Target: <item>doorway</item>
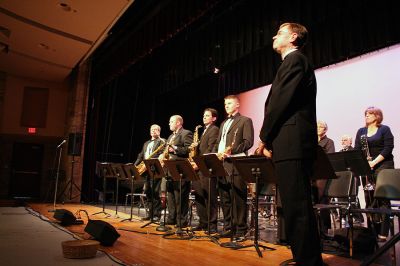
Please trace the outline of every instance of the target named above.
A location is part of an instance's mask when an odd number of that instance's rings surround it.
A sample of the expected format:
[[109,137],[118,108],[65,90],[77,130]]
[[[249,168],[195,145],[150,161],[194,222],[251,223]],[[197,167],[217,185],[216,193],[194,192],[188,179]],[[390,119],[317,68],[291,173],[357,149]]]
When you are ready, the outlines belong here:
[[43,156],[43,144],[23,143],[15,142],[13,146],[13,152],[11,164],[10,196],[13,198],[17,197],[32,198],[40,198],[40,188],[42,168]]

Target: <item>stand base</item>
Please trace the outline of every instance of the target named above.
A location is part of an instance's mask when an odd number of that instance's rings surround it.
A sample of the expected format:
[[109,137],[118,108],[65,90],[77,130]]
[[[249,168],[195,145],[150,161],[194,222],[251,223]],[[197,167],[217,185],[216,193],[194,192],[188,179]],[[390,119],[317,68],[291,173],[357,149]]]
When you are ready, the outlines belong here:
[[167,233],[163,235],[163,238],[168,239],[185,240],[189,240],[193,238],[194,238],[193,234],[189,234],[189,232],[185,231],[180,228],[178,228],[175,233]]
[[260,258],[263,257],[260,248],[263,248],[264,251],[266,249],[271,250],[275,250],[275,248],[268,247],[263,245],[261,245],[257,243],[254,243],[250,245],[239,246],[241,247],[233,248],[234,249],[240,249],[250,247],[254,247],[256,250],[258,254],[258,255]]
[[155,224],[159,225],[159,223],[154,221],[150,221],[140,227],[141,228],[143,228],[151,224]]
[[108,218],[112,215],[110,214],[109,214],[104,211],[99,211],[101,212],[94,213],[91,215],[103,214],[107,216],[104,218]]
[[208,239],[215,244],[219,246],[221,246],[221,244],[216,237],[212,236],[207,234],[208,235],[200,236],[193,235],[193,238],[197,239],[201,239],[206,238]]
[[141,220],[136,218],[131,217],[129,218],[127,218],[120,221],[121,222],[129,221],[131,222],[135,221],[133,222],[138,222]]

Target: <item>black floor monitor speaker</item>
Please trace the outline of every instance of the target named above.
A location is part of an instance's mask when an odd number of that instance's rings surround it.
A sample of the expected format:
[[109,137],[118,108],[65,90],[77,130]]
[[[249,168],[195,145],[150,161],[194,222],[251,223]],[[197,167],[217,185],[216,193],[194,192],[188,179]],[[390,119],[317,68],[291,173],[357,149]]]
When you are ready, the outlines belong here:
[[54,213],[53,217],[61,222],[61,225],[69,225],[76,224],[76,218],[73,214],[73,213],[65,209],[56,209]]
[[80,156],[81,152],[82,140],[82,133],[71,133],[69,134],[68,143],[68,155],[79,156]]
[[112,246],[116,240],[120,237],[120,235],[113,226],[106,222],[101,220],[89,220],[84,230],[86,232],[96,239],[98,241],[104,246]]

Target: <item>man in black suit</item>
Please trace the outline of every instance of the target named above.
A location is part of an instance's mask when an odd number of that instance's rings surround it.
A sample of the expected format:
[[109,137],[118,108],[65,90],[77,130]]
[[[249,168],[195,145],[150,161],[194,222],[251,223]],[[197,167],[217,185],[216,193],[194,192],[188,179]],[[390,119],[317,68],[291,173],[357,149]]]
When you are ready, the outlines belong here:
[[236,156],[247,155],[248,150],[253,146],[254,140],[254,127],[251,119],[239,113],[240,103],[238,97],[234,95],[229,95],[224,98],[224,102],[225,110],[228,116],[221,124],[217,141],[218,145],[216,146],[219,157],[224,160],[223,164],[228,176],[218,178],[218,185],[221,202],[224,218],[224,232],[221,233],[221,237],[234,237],[236,241],[243,241],[248,228],[247,223],[247,184],[234,167],[232,162],[227,158],[231,156]]
[[[160,189],[161,179],[151,180],[148,175],[145,168],[143,163],[143,169],[139,169],[139,171],[143,171],[146,178],[145,180],[144,193],[146,194],[147,204],[149,208],[149,215],[143,218],[143,220],[150,220],[152,216],[154,220],[159,220],[161,213],[161,208]],[[161,154],[163,150],[160,146],[165,144],[165,139],[160,138],[161,127],[157,124],[153,124],[150,128],[151,139],[145,142],[141,151],[138,155],[136,160],[134,164],[137,166],[145,159],[156,158]],[[154,203],[154,206],[151,204]]]
[[[217,230],[217,206],[216,183],[216,179],[214,178],[209,179],[202,176],[199,171],[200,180],[194,181],[193,183],[193,187],[195,195],[195,199],[196,207],[199,218],[199,225],[193,229],[196,231],[203,230],[208,230],[208,214],[207,210],[208,202],[208,198],[210,195],[210,233],[215,233]],[[210,108],[205,108],[203,115],[203,119],[204,129],[197,147],[194,142],[193,148],[198,148],[198,154],[202,155],[213,152],[215,146],[218,138],[219,128],[214,124],[218,116],[217,110]]]
[[283,23],[273,38],[273,49],[280,54],[283,61],[277,72],[265,104],[265,111],[263,124],[260,133],[260,142],[257,151],[274,161],[275,167],[282,204],[286,235],[290,244],[294,260],[299,265],[323,265],[320,248],[320,239],[312,204],[310,179],[316,154],[317,143],[316,98],[317,89],[314,71],[307,58],[299,51],[305,44],[308,33],[305,27],[296,23]]
[[[189,204],[190,181],[182,181],[181,190],[181,195],[180,190],[179,181],[174,181],[169,178],[166,184],[168,212],[168,217],[166,223],[171,225],[173,224],[177,224],[183,227],[187,226],[188,222]],[[193,133],[190,131],[183,128],[183,118],[179,115],[174,115],[170,117],[169,126],[172,133],[167,140],[167,147],[163,154],[159,157],[162,161],[167,156],[169,160],[175,160],[179,158],[188,158],[189,152],[189,147],[193,141]]]

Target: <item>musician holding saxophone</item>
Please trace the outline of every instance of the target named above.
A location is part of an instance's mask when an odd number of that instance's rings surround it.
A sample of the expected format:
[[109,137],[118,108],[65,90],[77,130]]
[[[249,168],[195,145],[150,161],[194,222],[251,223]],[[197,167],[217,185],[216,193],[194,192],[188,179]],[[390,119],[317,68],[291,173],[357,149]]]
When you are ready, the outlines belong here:
[[253,145],[254,141],[254,129],[252,120],[248,117],[244,116],[239,113],[240,104],[238,96],[233,95],[229,95],[224,98],[224,104],[225,110],[228,116],[222,123],[220,127],[216,148],[220,158],[224,160],[223,164],[228,176],[224,177],[218,177],[218,186],[224,218],[224,230],[219,237],[233,237],[237,241],[243,241],[247,230],[247,184],[234,168],[233,163],[226,158],[230,156],[240,155],[241,154],[245,155]]
[[[182,181],[182,194],[180,194],[180,182],[171,180],[168,176],[166,184],[168,212],[166,224],[171,225],[179,224],[183,227],[186,227],[188,223],[189,203],[190,181]],[[167,146],[162,155],[158,158],[161,160],[175,160],[179,158],[188,158],[189,154],[189,147],[193,141],[193,133],[190,131],[183,128],[183,118],[179,115],[174,115],[170,117],[169,126],[172,133],[167,140]],[[180,219],[180,223],[176,223],[178,219]],[[180,205],[181,209],[178,209]]]
[[[365,119],[365,127],[360,128],[357,132],[355,142],[355,149],[363,150],[364,153],[368,161],[372,171],[372,179],[376,181],[376,177],[381,169],[394,169],[394,164],[392,151],[394,147],[394,137],[389,127],[382,124],[383,118],[383,113],[379,108],[373,107],[369,107],[364,111]],[[383,219],[380,230],[379,239],[384,241],[388,235],[390,222],[387,214]],[[374,200],[372,205],[379,206],[383,208],[390,208],[390,201]]]
[[[217,211],[216,178],[206,178],[202,176],[201,172],[199,172],[200,180],[194,181],[193,186],[195,197],[195,202],[197,211],[199,218],[199,224],[194,229],[193,231],[208,230],[208,212],[207,208],[208,204],[208,197],[210,193],[209,215],[210,213],[210,233],[217,233]],[[201,155],[213,152],[215,145],[216,145],[219,129],[215,124],[218,114],[217,110],[210,108],[206,108],[203,113],[203,119],[204,129],[198,143],[194,142],[191,146],[195,149],[197,149],[197,153]]]
[[[150,220],[153,215],[153,220],[159,220],[161,215],[161,208],[160,189],[161,179],[155,179],[154,182],[148,176],[146,167],[143,162],[144,159],[157,158],[163,152],[163,148],[165,145],[165,139],[160,138],[161,127],[157,124],[153,124],[150,128],[150,133],[151,139],[145,142],[141,151],[138,155],[136,160],[134,164],[138,167],[138,171],[146,177],[145,180],[144,191],[145,195],[146,193],[147,205],[150,211],[148,216],[142,220]],[[152,202],[155,203],[152,209]]]

